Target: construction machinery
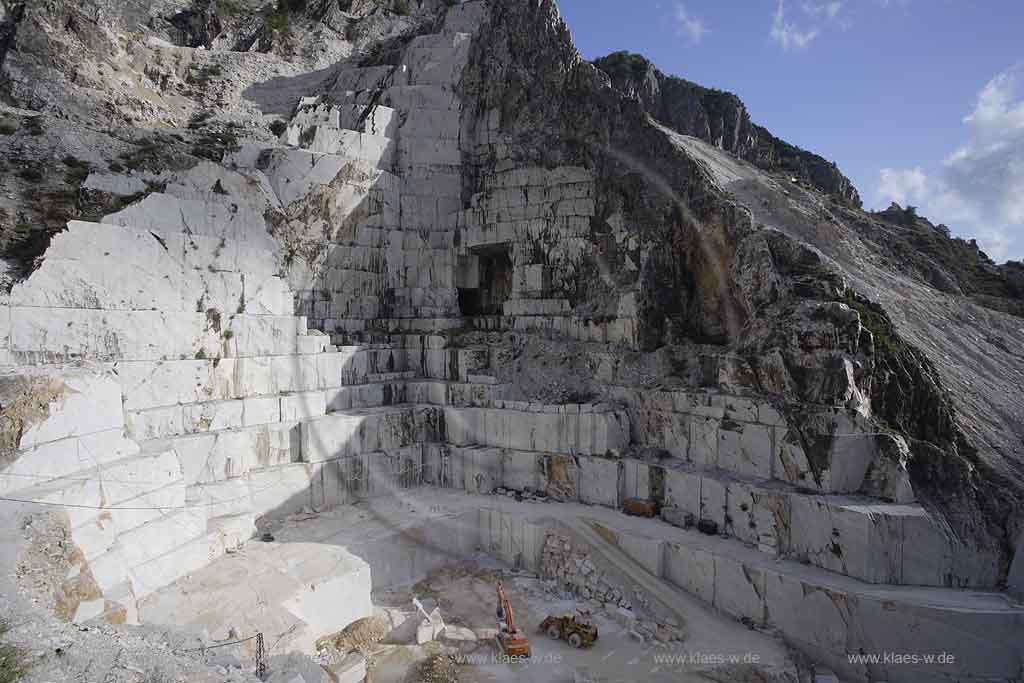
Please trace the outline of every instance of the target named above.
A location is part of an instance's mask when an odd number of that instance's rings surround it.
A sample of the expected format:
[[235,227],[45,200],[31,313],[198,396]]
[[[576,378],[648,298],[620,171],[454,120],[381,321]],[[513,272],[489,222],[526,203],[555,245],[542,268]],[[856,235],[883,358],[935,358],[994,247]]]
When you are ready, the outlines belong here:
[[592,646],[598,638],[598,628],[592,624],[577,618],[572,614],[566,614],[561,616],[550,615],[541,623],[539,628],[551,638],[564,640],[574,648],[584,648]]
[[623,501],[623,511],[629,515],[651,518],[658,516],[658,505],[653,501],[648,499],[638,498],[628,498]]
[[506,656],[515,657],[529,658],[531,653],[529,642],[525,634],[520,630],[516,628],[510,603],[501,581],[499,580],[496,587],[498,600],[497,615],[499,623],[499,630],[496,637],[501,650]]

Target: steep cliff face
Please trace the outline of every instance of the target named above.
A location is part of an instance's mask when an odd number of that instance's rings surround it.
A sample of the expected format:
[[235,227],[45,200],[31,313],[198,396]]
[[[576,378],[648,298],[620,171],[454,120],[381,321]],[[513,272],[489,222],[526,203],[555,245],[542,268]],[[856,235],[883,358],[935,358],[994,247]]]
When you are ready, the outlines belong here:
[[833,195],[852,206],[858,207],[862,204],[857,190],[833,162],[789,144],[752,122],[743,102],[734,94],[701,86],[677,77],[664,74],[642,56],[625,52],[618,52],[596,60],[595,65],[610,76],[614,86],[628,96],[639,99],[650,115],[679,133],[694,136],[767,170],[790,174],[808,182],[826,194]]
[[[461,87],[467,102],[463,130],[479,145],[469,153],[468,165],[474,169],[472,190],[480,187],[481,179],[502,166],[538,166],[577,165],[593,170],[596,206],[585,236],[593,248],[585,250],[557,288],[582,312],[595,318],[614,317],[618,302],[626,292],[635,292],[642,347],[652,350],[666,343],[690,341],[725,341],[738,330],[743,318],[729,287],[724,269],[730,249],[752,227],[743,208],[712,195],[695,160],[664,142],[664,133],[650,123],[640,102],[619,96],[604,73],[579,57],[552,2],[518,4],[503,1],[493,5],[487,35],[477,42]],[[498,121],[498,138],[480,133],[485,121]],[[552,233],[551,242],[564,238]]]
[[[1019,446],[990,415],[1012,418],[1020,406],[1006,397],[992,414],[973,396],[967,417],[941,386],[952,378],[956,389],[966,386],[966,372],[909,345],[902,335],[921,340],[912,317],[889,321],[868,299],[861,265],[831,243],[806,215],[815,210],[871,241],[879,220],[859,211],[856,192],[832,164],[784,144],[753,124],[738,97],[663,75],[641,57],[616,53],[591,65],[577,54],[553,2],[492,1],[458,88],[462,100],[460,178],[466,219],[457,232],[488,228],[487,210],[473,214],[473,198],[491,195],[500,178],[518,169],[544,179],[572,175],[570,185],[593,205],[566,211],[516,244],[510,257],[519,276],[537,281],[514,285],[528,297],[566,303],[575,318],[588,324],[633,326],[640,350],[703,344],[737,384],[793,402],[840,405],[875,414],[919,445],[912,466],[925,490],[958,481],[965,487],[964,535],[975,533],[1005,549],[1014,522],[994,508],[1013,509],[1017,486],[993,483],[981,463],[1012,483],[1019,478]],[[429,27],[447,3],[428,3],[411,16],[371,2],[336,3],[96,3],[86,8],[50,1],[31,7],[11,2],[4,12],[4,93],[9,100],[36,111],[12,110],[9,161],[19,173],[6,175],[3,240],[12,281],[26,275],[67,220],[102,215],[161,187],[161,174],[237,149],[240,139],[274,140],[274,118],[292,112],[298,95],[316,91],[357,92],[342,71],[318,68],[343,57],[363,69],[392,68],[415,33]],[[786,220],[763,211],[764,202],[789,203],[773,176],[757,175],[756,168],[806,178],[814,206],[789,207]],[[274,221],[304,233],[322,211],[311,205],[274,214]],[[113,191],[83,185],[89,172],[122,170],[136,172]],[[1012,327],[991,337],[1014,368]],[[716,150],[751,163],[719,176],[726,164]],[[892,237],[872,243],[897,268]],[[934,276],[944,292],[968,289]],[[174,133],[154,131],[156,123],[178,125]],[[59,112],[71,123],[53,123],[47,112]],[[446,294],[441,310],[456,307],[453,295]],[[244,58],[219,48],[250,49]],[[686,141],[695,138],[708,143],[710,152]],[[170,45],[211,47],[175,52]],[[125,38],[141,26],[150,36]],[[926,267],[909,275],[929,280]],[[794,238],[822,250],[796,246]]]
[[[863,296],[861,258],[852,263],[813,226],[822,203],[847,218],[863,216],[855,190],[833,165],[772,138],[751,123],[737,97],[664,77],[643,60],[641,73],[617,71],[621,58],[588,63],[574,50],[553,2],[494,2],[460,87],[467,102],[463,138],[483,140],[466,158],[467,167],[476,169],[468,191],[479,191],[481,179],[497,168],[577,164],[594,170],[596,206],[587,237],[596,248],[578,258],[560,291],[589,316],[608,315],[625,292],[635,292],[642,348],[698,342],[741,357],[728,372],[735,382],[792,403],[795,419],[806,405],[844,405],[877,417],[881,429],[905,436],[911,445],[914,484],[939,509],[959,536],[1002,556],[1005,572],[1020,519],[1022,490],[1020,446],[957,403],[963,396],[947,362],[915,347],[907,338],[920,340],[920,321],[900,315],[898,323]],[[787,200],[789,180],[759,174],[758,168],[801,176],[813,187],[814,205]],[[760,190],[738,194],[738,204],[724,196],[755,179]],[[1021,414],[1008,386],[998,392],[1014,406],[999,409]],[[789,204],[784,217],[764,210],[766,205]],[[707,142],[706,148],[675,135],[680,132]],[[729,151],[752,167],[717,156]],[[1019,369],[1020,359],[1010,353],[1006,360]],[[485,120],[498,127],[482,136]],[[1011,448],[992,448],[993,437]],[[936,309],[914,315],[943,315]]]

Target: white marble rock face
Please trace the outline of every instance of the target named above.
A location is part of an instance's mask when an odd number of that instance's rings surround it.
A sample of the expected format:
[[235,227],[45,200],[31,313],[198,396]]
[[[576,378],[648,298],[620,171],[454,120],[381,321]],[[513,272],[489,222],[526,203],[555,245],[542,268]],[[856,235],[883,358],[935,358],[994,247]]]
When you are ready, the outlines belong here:
[[[900,436],[881,442],[871,421],[853,409],[824,407],[809,420],[831,445],[813,454],[777,403],[749,394],[743,363],[719,358],[715,389],[634,389],[621,377],[621,357],[638,349],[645,301],[639,286],[613,287],[602,319],[577,317],[562,282],[593,253],[599,182],[595,170],[573,165],[542,167],[514,162],[501,112],[492,108],[467,127],[459,84],[487,3],[473,1],[452,6],[438,32],[413,37],[395,66],[339,67],[313,96],[300,99],[279,139],[245,139],[222,160],[156,174],[90,173],[83,187],[123,197],[148,194],[96,222],[74,221],[54,237],[39,265],[0,305],[0,363],[4,379],[35,387],[37,407],[1,467],[0,494],[65,506],[77,561],[62,585],[66,594],[92,596],[66,606],[69,618],[82,623],[117,607],[128,622],[138,620],[138,601],[250,540],[257,518],[335,507],[425,484],[485,496],[502,489],[543,494],[581,515],[609,513],[629,497],[660,499],[662,518],[607,526],[618,548],[639,570],[749,625],[771,629],[844,676],[866,678],[843,658],[847,652],[949,649],[962,658],[945,678],[916,668],[870,670],[870,679],[895,681],[1012,680],[1021,670],[1019,653],[1007,644],[1024,629],[1024,538],[1018,541],[1003,594],[994,552],[970,547],[916,500],[906,467],[910,450]],[[481,288],[483,262],[499,253],[509,258],[508,296],[478,329],[581,342],[614,404],[525,402],[489,349],[452,343],[467,327],[458,290]],[[325,632],[370,612],[371,567],[346,556],[350,571],[339,579],[290,596],[286,609]],[[482,544],[503,559],[536,570],[547,533],[539,521],[500,510],[501,502],[471,512],[476,525],[463,551]],[[622,210],[602,220],[628,274],[642,271],[651,259]],[[635,457],[640,445],[665,450],[661,460]],[[714,522],[712,535],[684,527],[689,522]],[[341,617],[320,604],[346,604]]]

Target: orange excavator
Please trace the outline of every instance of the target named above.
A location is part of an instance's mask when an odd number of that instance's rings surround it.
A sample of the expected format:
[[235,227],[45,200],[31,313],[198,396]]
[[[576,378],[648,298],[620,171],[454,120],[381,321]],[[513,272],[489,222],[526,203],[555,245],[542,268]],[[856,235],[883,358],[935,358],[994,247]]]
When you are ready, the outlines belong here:
[[505,656],[530,658],[530,644],[524,633],[515,627],[511,606],[500,579],[497,583],[497,594],[498,604],[496,612],[499,623],[499,630],[497,636],[498,643]]

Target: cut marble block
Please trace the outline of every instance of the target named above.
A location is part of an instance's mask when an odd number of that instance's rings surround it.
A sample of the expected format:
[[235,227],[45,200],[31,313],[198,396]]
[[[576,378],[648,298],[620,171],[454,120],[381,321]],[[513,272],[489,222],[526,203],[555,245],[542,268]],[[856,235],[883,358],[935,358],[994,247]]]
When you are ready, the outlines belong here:
[[370,565],[360,558],[342,549],[335,548],[337,557],[332,558],[330,575],[301,583],[302,588],[281,603],[286,609],[307,624],[313,633],[330,633],[344,628],[356,620],[372,616],[374,611],[371,599],[372,586]]
[[396,75],[395,83],[405,82],[420,85],[449,85],[457,82],[466,63],[471,42],[467,34],[436,34],[430,37],[424,36],[413,39],[405,51],[402,62]]
[[420,402],[418,401],[407,401],[404,383],[381,383],[357,385],[341,387],[324,391],[326,403],[326,412],[335,412],[366,408],[394,405],[407,402]]
[[673,583],[689,593],[710,604],[715,604],[715,556],[711,553],[700,549],[683,546],[670,542],[665,547],[665,576]]
[[298,341],[298,353],[303,354],[318,354],[326,352],[327,348],[330,344],[330,338],[325,335],[319,334],[307,334],[309,335],[299,336]]
[[132,439],[143,440],[162,438],[186,433],[183,422],[183,406],[169,406],[142,411],[127,412],[125,421],[126,432]]
[[338,127],[356,130],[375,136],[390,138],[395,138],[399,129],[399,117],[394,109],[384,106],[372,106],[368,113],[365,106],[351,105],[344,105],[339,108]]
[[715,606],[735,618],[748,621],[758,626],[765,626],[766,620],[764,598],[766,591],[766,572],[754,566],[716,558],[714,567],[716,588],[715,593]]
[[619,474],[620,464],[618,460],[595,457],[579,457],[578,493],[580,502],[617,508],[620,502],[619,497]]
[[437,405],[449,405],[461,407],[494,407],[495,401],[504,399],[509,394],[510,384],[495,384],[491,381],[483,382],[450,382],[434,380],[416,380],[406,383],[405,390],[406,400],[411,403],[427,403]]
[[353,410],[342,413],[334,413],[302,423],[302,451],[304,462],[320,462],[336,458],[383,450],[388,451],[421,442],[440,440],[441,421],[438,409],[430,407],[397,406],[372,409]]
[[89,571],[103,590],[109,589],[130,578],[135,570],[148,562],[172,552],[196,539],[206,535],[206,513],[203,509],[187,508],[166,514],[119,536],[113,546],[104,553],[89,562]]
[[[354,131],[348,131],[343,139],[339,138],[338,143],[348,145],[349,150],[358,153],[362,150],[362,156],[345,157],[338,154],[315,154],[307,150],[295,149],[275,149],[265,151],[257,146],[250,153],[259,157],[263,172],[267,175],[274,192],[282,205],[287,206],[304,198],[318,188],[334,182],[343,171],[352,172],[351,161],[366,161],[382,169],[388,165],[373,158],[373,154],[390,154],[388,147],[390,140],[358,133]],[[245,145],[238,154],[239,161],[244,161],[247,151]],[[366,147],[361,146],[365,141]]]
[[742,475],[762,479],[769,479],[772,475],[771,467],[772,463],[773,441],[772,429],[766,426],[748,423],[739,423],[726,419],[719,424],[719,442],[717,452],[717,465],[723,469]]
[[[732,617],[770,629],[778,629],[785,639],[796,643],[805,652],[854,681],[865,674],[848,660],[848,652],[883,653],[894,647],[951,653],[955,657],[941,665],[903,665],[872,669],[871,678],[903,682],[955,680],[984,672],[983,680],[1011,679],[1020,663],[1018,642],[1024,626],[1023,610],[1000,593],[871,584],[789,560],[771,558],[725,538],[710,537],[694,531],[673,530],[670,534],[641,522],[628,524],[629,531],[612,529],[622,551],[653,574],[661,557],[664,578]],[[645,525],[651,536],[635,533]]]
[[486,494],[491,493],[499,486],[503,485],[503,455],[501,449],[491,447],[472,446],[463,448],[451,448],[451,457],[461,459],[461,469],[463,476],[463,489],[469,493],[475,493]]
[[320,463],[312,467],[310,484],[312,505],[318,509],[356,502],[360,498],[394,494],[402,490],[418,486],[424,481],[423,446],[415,445],[386,452],[362,453]]
[[253,359],[223,359],[219,361],[205,359],[197,360],[180,360],[121,362],[113,366],[116,371],[123,390],[125,409],[131,411],[180,404],[196,403],[236,398],[242,394],[236,383],[236,363],[252,364]]
[[242,476],[255,469],[267,468],[300,461],[298,426],[297,422],[275,422],[245,428],[183,436],[155,442],[156,447],[173,447],[180,460],[183,479],[189,485],[200,483],[211,483]]
[[[621,499],[631,498],[654,499],[654,494],[652,487],[652,482],[656,477],[650,472],[654,467],[646,463],[630,459],[622,459],[622,478]],[[663,489],[663,495],[668,494]]]
[[694,472],[665,469],[665,505],[677,508],[684,514],[690,514],[695,522],[701,518],[701,477]]
[[[770,555],[793,557],[814,565],[872,583],[943,586],[993,586],[995,559],[990,552],[965,547],[946,534],[939,523],[921,506],[888,504],[865,498],[802,494],[776,481],[738,479],[726,471],[682,467],[665,467],[665,506],[673,511],[670,522],[680,527],[688,513],[694,521],[705,519],[716,522],[720,535],[733,537]],[[631,461],[624,461],[627,472]]]
[[[884,473],[884,490],[877,493],[904,503],[913,501],[913,492],[904,463],[894,462],[887,451],[894,437],[876,434],[877,429],[861,416],[845,410],[836,409],[813,415],[803,430],[823,436],[819,440],[830,444],[826,453],[819,453],[813,460],[818,463],[817,468],[811,466],[812,460],[804,451],[803,443],[797,434],[784,427],[775,427],[775,459],[773,470],[774,477],[805,488],[826,493],[851,493],[871,490],[873,474]],[[906,447],[900,439],[897,443]]]
[[217,538],[211,534],[205,534],[178,547],[135,568],[132,572],[134,582],[136,599],[140,600],[161,588],[170,584],[182,577],[201,569],[212,561],[217,555]]
[[293,294],[286,280],[276,276],[272,276],[261,280],[256,278],[244,278],[244,295],[243,302],[244,312],[251,314],[289,315],[293,314]]
[[[370,375],[406,371],[406,353],[404,349],[367,349],[349,346],[340,348],[335,352],[315,355],[316,370],[319,377],[319,386],[312,386],[305,389],[325,388],[335,388],[341,385],[361,384],[370,381]],[[305,390],[296,388],[291,390]]]
[[169,173],[169,178],[164,188],[164,193],[183,199],[191,199],[220,202],[227,205],[243,203],[257,210],[261,210],[270,200],[265,177],[248,169],[237,171],[211,161],[203,160],[187,169]]
[[158,310],[168,312],[194,311],[194,298],[186,304],[185,276],[181,256],[181,239],[177,241],[177,253],[169,253],[167,242],[148,232],[112,225],[71,221],[66,231],[55,236],[40,267],[26,280],[16,285],[11,292],[11,303],[17,306],[122,310]]
[[387,106],[404,111],[416,109],[428,109],[449,111],[458,109],[459,105],[458,97],[453,90],[432,85],[397,85],[385,89],[380,101]]
[[274,395],[269,397],[259,397],[247,398],[243,400],[243,425],[247,427],[281,421],[280,399]]
[[308,148],[311,153],[336,155],[343,158],[359,160],[373,164],[382,169],[389,169],[392,165],[394,150],[394,140],[384,136],[344,129],[334,129],[322,126],[315,129],[314,137]]
[[66,510],[72,527],[95,517],[97,508],[113,508],[125,505],[127,501],[132,501],[132,506],[152,507],[161,505],[161,490],[181,480],[181,467],[173,450],[150,454],[139,454],[19,490],[18,497],[47,504],[68,506]]
[[719,443],[718,434],[719,420],[709,417],[697,415],[690,420],[690,437],[689,460],[699,465],[718,467],[718,449]]
[[467,408],[445,407],[444,416],[448,441],[454,444],[478,444],[518,450],[587,455],[602,455],[619,452],[628,442],[627,416],[616,412],[586,413],[531,412],[493,408]]
[[232,400],[230,401],[216,401],[191,404],[182,406],[183,418],[182,422],[184,434],[218,431],[243,427],[245,404],[243,400]]
[[210,518],[207,522],[210,537],[215,541],[217,553],[237,551],[250,539],[255,535],[257,530],[254,523],[254,517],[250,514],[242,514],[240,515],[232,515]]
[[72,539],[84,559],[90,560],[108,551],[122,535],[134,529],[147,524],[159,518],[174,514],[186,508],[186,490],[183,482],[176,482],[167,486],[121,502],[115,507],[96,510],[92,517],[78,519],[77,523],[72,529]]
[[33,447],[19,450],[14,455],[14,459],[4,468],[0,483],[0,492],[11,491],[30,487],[45,481],[97,469],[119,460],[138,454],[139,448],[135,442],[125,438],[124,432],[119,428],[37,444]]
[[247,477],[247,482],[251,495],[251,514],[258,515],[280,516],[314,506],[311,483],[314,477],[315,467],[304,462],[251,472]]
[[505,316],[541,316],[566,315],[570,313],[571,309],[567,300],[561,299],[520,299],[507,301],[503,304]]
[[[406,115],[401,126],[401,136],[409,136],[457,140],[459,136],[459,121],[458,117],[451,116],[450,112],[443,110],[421,109],[412,109]],[[438,193],[444,196],[459,196],[460,192],[451,192],[452,189],[458,189],[450,184],[447,184],[448,192]]]
[[667,543],[662,540],[627,534],[618,534],[616,543],[627,555],[654,576],[659,578],[665,575],[665,555]]
[[224,330],[219,333],[222,339],[220,347],[224,352],[220,355],[236,357],[241,356],[268,356],[297,354],[298,348],[297,336],[306,332],[300,318],[295,316],[251,315],[240,314],[231,316],[223,322]]
[[256,424],[261,422],[256,416],[253,402],[274,401],[277,397],[270,397],[265,399],[256,398],[252,399],[228,401],[218,401],[170,406],[139,411],[129,411],[126,416],[127,433],[133,438],[139,440],[162,439],[191,434],[243,428],[246,402],[250,402],[249,422]]
[[789,492],[769,486],[761,486],[737,481],[730,484],[727,506],[727,521],[726,532],[764,552],[777,555],[789,546],[792,529]]
[[58,362],[81,359],[108,360],[153,360],[219,356],[221,349],[221,337],[211,329],[205,314],[192,312],[127,311],[62,308],[12,307],[10,346],[13,357],[22,362]]
[[[399,141],[398,148],[399,158],[404,165],[455,167],[461,164],[461,153],[458,141],[442,138],[416,137],[402,137]],[[453,212],[461,208],[457,203],[453,207]]]
[[543,491],[546,487],[543,474],[545,468],[544,455],[532,452],[501,450],[501,482],[504,487],[519,491],[526,490]]
[[884,507],[879,505],[874,515],[870,505],[851,505],[831,504],[827,499],[808,496],[791,496],[792,530],[789,550],[795,557],[808,559],[811,563],[824,568],[860,578],[873,583],[901,583],[901,559],[902,531],[901,520],[884,514]]
[[278,245],[269,233],[263,214],[264,207],[247,207],[243,205],[183,199],[162,193],[151,193],[141,201],[102,219],[103,223],[128,227],[141,231],[152,231],[162,237],[175,234],[185,234],[214,239],[224,243],[244,243],[251,247],[274,253],[279,250]]
[[240,478],[192,485],[186,489],[187,505],[198,507],[206,510],[208,518],[239,515],[252,514],[254,509],[252,496],[247,480]]
[[282,421],[300,421],[322,416],[326,413],[326,391],[309,391],[280,397],[280,415]]

